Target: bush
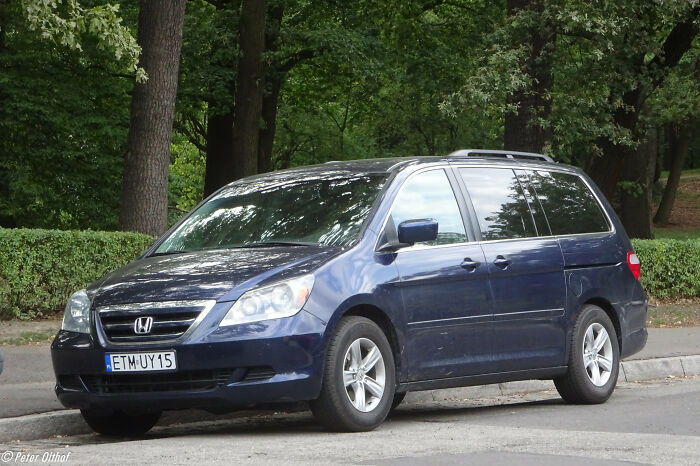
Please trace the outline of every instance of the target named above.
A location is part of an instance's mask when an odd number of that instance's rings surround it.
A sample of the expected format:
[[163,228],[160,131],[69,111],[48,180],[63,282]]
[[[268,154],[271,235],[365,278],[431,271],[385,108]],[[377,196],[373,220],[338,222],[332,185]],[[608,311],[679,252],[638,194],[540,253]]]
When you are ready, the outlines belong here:
[[[0,229],[0,318],[30,319],[55,315],[62,311],[69,296],[75,291],[136,258],[154,240],[150,236],[132,233],[112,232],[42,230],[28,229]],[[658,240],[632,240],[633,246],[642,263],[642,282],[648,294],[658,299],[668,299],[700,296],[700,239],[682,241],[662,239]]]
[[678,240],[665,239],[649,240],[634,239],[632,243],[635,251],[640,259],[642,267],[642,284],[649,295],[658,299],[668,299],[696,297],[700,296],[700,239]]
[[85,231],[69,231],[30,229],[0,229],[0,319],[14,318],[25,319],[54,315],[62,311],[70,295],[111,271],[135,259],[154,240],[150,236],[132,233]]

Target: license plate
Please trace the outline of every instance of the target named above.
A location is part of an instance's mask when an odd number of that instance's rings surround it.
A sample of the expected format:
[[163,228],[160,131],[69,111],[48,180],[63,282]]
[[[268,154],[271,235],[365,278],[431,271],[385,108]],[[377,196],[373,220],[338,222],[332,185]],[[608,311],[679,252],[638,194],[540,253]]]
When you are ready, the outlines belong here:
[[111,372],[131,372],[154,371],[167,371],[176,369],[176,359],[174,350],[167,352],[133,353],[105,354],[106,371]]

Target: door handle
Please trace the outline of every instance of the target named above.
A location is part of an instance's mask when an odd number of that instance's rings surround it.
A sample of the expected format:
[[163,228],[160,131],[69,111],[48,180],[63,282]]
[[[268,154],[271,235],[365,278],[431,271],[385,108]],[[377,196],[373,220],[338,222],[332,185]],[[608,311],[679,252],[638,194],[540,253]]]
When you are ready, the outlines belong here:
[[472,273],[480,264],[480,262],[470,260],[472,259],[470,258],[465,258],[463,262],[459,265],[463,268],[468,270]]
[[511,263],[511,261],[507,259],[503,256],[502,255],[498,255],[494,261],[493,264],[502,269],[506,269]]

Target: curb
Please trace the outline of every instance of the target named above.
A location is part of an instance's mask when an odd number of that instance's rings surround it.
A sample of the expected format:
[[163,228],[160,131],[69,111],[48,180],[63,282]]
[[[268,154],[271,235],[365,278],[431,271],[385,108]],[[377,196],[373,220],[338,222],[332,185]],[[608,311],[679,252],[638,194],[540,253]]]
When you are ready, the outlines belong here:
[[[480,386],[454,388],[429,391],[408,393],[404,402],[414,404],[443,401],[453,399],[474,399],[487,397],[506,396],[555,389],[553,382],[549,380],[529,380]],[[630,360],[622,362],[617,383],[634,382],[672,377],[679,377],[700,375],[700,355],[671,357],[640,360]]]
[[[63,410],[10,418],[0,419],[0,442],[27,441],[42,439],[58,435],[65,436],[85,434],[91,432],[78,410]],[[408,393],[405,399],[404,404],[418,404],[443,401],[453,399],[472,399],[514,395],[555,389],[551,380],[529,380],[506,383]],[[625,361],[622,362],[618,383],[627,382],[635,382],[672,377],[679,377],[700,375],[700,355]],[[166,425],[223,419],[219,416],[202,411],[165,412],[158,425]],[[223,418],[244,417],[254,413],[250,411],[237,411]]]
[[[78,409],[67,409],[43,413],[0,419],[0,443],[6,443],[36,440],[49,438],[55,436],[61,437],[91,433],[92,431],[83,418]],[[217,421],[251,416],[260,413],[260,410],[240,410],[221,415],[217,415],[201,410],[168,411],[164,412],[159,421],[157,426],[166,426],[207,421]],[[297,405],[284,405],[285,411],[289,412],[300,409]]]

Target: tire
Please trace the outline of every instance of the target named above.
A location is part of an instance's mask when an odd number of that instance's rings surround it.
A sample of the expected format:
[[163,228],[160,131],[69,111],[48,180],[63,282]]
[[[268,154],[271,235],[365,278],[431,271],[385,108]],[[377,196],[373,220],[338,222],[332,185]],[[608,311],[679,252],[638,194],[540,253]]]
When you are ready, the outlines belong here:
[[390,410],[391,411],[395,410],[403,401],[406,395],[407,395],[407,391],[403,393],[395,393]]
[[142,435],[149,431],[157,422],[162,412],[149,412],[138,414],[129,414],[119,410],[95,410],[87,409],[81,411],[82,416],[91,429],[97,433],[105,436],[124,437],[137,437]]
[[573,328],[568,366],[568,371],[564,376],[554,379],[555,386],[563,399],[568,402],[579,404],[597,404],[605,402],[613,393],[618,379],[620,357],[618,341],[615,329],[608,315],[599,307],[592,305],[586,305],[582,309]]
[[[363,317],[351,316],[341,320],[327,347],[322,386],[319,398],[310,403],[311,410],[318,422],[331,431],[351,432],[368,431],[374,429],[384,421],[392,405],[395,389],[395,368],[392,351],[388,341],[382,330],[372,321]],[[367,356],[376,349],[379,353],[380,359],[364,370],[362,364],[368,362]],[[383,390],[379,397],[377,387],[381,385],[383,378]],[[344,380],[344,372],[348,381],[347,390]]]

